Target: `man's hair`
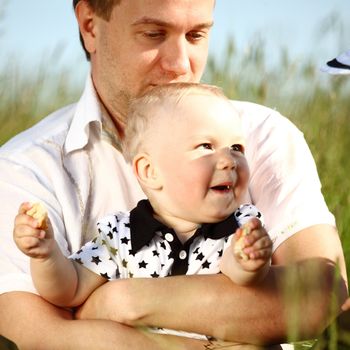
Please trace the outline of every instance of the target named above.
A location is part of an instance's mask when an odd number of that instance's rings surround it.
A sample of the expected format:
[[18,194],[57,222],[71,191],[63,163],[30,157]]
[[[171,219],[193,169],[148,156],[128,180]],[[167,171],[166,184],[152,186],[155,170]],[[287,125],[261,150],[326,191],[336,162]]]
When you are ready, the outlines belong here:
[[[109,21],[111,16],[112,11],[115,5],[119,4],[121,0],[73,0],[73,5],[74,11],[77,4],[81,1],[86,1],[93,11],[100,17],[107,21]],[[86,50],[83,39],[81,33],[79,33],[80,39],[80,41],[85,52],[85,53],[87,60],[90,60],[90,55],[88,51]]]
[[[158,118],[166,118],[157,111],[163,106],[168,105],[175,107],[185,97],[192,94],[198,94],[216,96],[225,100],[230,101],[218,86],[195,83],[169,83],[171,84],[160,85],[148,90],[144,93],[131,101],[128,112],[126,122],[125,133],[123,141],[123,152],[125,159],[131,163],[133,159],[142,148],[144,140],[147,136],[147,133],[157,121]],[[171,116],[177,116],[177,113],[172,113]]]

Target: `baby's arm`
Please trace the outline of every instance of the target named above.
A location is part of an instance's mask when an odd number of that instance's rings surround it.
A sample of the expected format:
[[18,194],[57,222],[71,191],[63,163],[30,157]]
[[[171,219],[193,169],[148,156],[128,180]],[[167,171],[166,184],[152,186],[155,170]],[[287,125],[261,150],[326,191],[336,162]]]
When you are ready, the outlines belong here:
[[266,275],[269,269],[272,252],[272,242],[259,219],[253,218],[237,230],[232,239],[231,246],[226,249],[220,262],[221,271],[231,279],[235,283],[241,285],[249,285],[261,281]]
[[23,203],[20,207],[17,215],[15,219],[14,233],[14,239],[17,246],[23,253],[30,257],[32,279],[37,290],[41,296],[50,302],[58,306],[70,307],[79,305],[83,303],[91,293],[95,289],[107,280],[89,271],[83,267],[66,258],[62,253],[57,243],[54,238],[53,231],[45,209],[39,204]]

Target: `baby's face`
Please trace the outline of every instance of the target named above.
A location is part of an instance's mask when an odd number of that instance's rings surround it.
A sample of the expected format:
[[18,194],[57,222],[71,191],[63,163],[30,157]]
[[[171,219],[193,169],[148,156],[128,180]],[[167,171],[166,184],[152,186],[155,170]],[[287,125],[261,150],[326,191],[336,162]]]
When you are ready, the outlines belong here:
[[[162,180],[163,186],[159,203],[163,211],[162,215],[171,215],[200,223],[221,221],[233,212],[241,203],[247,189],[249,176],[249,171],[246,159],[244,155],[244,143],[239,116],[228,101],[218,97],[207,94],[192,94],[183,98],[178,105],[170,104],[159,111],[166,117],[157,118],[153,131],[156,136],[153,140],[151,153]],[[174,118],[169,114],[175,114]]]

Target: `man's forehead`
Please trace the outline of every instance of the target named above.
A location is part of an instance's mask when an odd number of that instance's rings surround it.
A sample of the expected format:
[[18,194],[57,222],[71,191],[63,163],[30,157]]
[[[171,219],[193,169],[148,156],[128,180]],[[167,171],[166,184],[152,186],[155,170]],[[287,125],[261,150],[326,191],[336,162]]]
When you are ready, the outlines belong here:
[[157,23],[161,25],[166,25],[172,23],[177,23],[173,17],[177,15],[182,16],[190,16],[198,19],[211,16],[205,20],[199,25],[208,26],[212,26],[212,17],[215,0],[131,0],[124,0],[120,2],[119,6],[114,9],[117,14],[118,10],[120,14],[128,12],[134,16],[135,18],[133,22],[134,25],[142,24]]

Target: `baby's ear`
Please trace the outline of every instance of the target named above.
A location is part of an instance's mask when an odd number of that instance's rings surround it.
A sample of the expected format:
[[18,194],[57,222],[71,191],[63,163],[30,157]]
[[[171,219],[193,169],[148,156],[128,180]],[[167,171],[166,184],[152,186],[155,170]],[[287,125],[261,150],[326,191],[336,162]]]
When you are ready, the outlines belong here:
[[144,153],[140,153],[134,157],[133,162],[133,171],[141,185],[149,189],[158,190],[162,188],[161,180],[156,167],[152,159],[148,154]]

